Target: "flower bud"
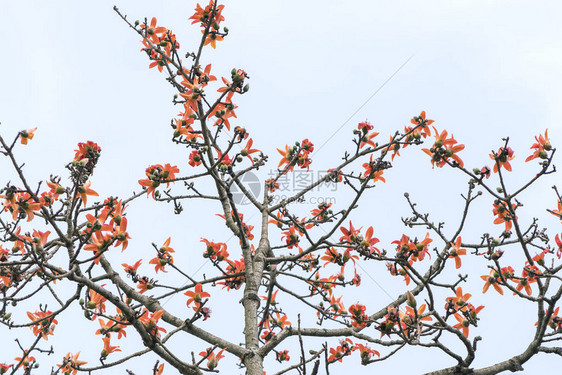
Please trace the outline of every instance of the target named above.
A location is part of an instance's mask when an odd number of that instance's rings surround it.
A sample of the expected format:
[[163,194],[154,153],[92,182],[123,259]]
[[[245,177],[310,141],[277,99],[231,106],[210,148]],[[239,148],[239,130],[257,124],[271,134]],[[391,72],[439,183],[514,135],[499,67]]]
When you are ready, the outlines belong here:
[[417,304],[417,303],[413,294],[409,291],[407,293],[407,303],[410,307],[415,308]]

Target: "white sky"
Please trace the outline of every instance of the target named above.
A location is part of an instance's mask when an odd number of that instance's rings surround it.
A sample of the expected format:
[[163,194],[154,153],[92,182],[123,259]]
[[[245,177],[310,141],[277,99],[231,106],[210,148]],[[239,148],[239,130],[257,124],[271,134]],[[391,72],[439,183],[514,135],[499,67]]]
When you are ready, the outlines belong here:
[[[360,120],[369,119],[381,133],[379,141],[385,141],[396,128],[402,130],[411,117],[425,109],[440,130],[445,128],[467,146],[461,155],[468,166],[492,165],[487,153],[503,144],[501,138],[510,135],[518,169],[507,179],[515,184],[537,172],[522,163],[535,136],[547,128],[554,147],[562,140],[562,25],[559,20],[562,8],[558,1],[282,1],[245,0],[228,2],[224,14],[231,33],[215,50],[205,53],[203,63],[213,63],[213,74],[228,77],[232,67],[245,69],[250,76],[251,92],[237,100],[237,124],[248,128],[256,146],[272,158],[264,173],[276,167],[279,156],[274,148],[309,137],[319,147],[409,58],[413,58],[313,157],[317,169],[326,169],[338,162],[342,151],[351,145],[351,131]],[[104,150],[92,183],[101,196],[124,195],[139,189],[137,182],[149,164],[172,162],[187,171],[187,154],[170,143],[169,120],[180,111],[171,105],[172,90],[155,68],[150,70],[137,35],[117,17],[110,2],[29,1],[1,2],[0,24],[5,52],[0,64],[0,132],[8,137],[25,128],[40,128],[28,149],[19,151],[33,179],[47,179],[50,173],[62,174],[78,141],[95,140]],[[388,182],[368,195],[353,220],[360,226],[372,226],[386,248],[403,233],[399,218],[410,214],[401,194],[406,191],[437,220],[458,222],[454,209],[462,205],[458,193],[466,191],[463,178],[432,168],[426,155],[411,147],[386,175]],[[221,220],[213,217],[215,207],[188,203],[183,216],[173,218],[170,207],[144,200],[129,207],[133,251],[148,253],[150,242],[161,243],[171,234],[177,251],[183,249],[188,271],[196,271],[201,264],[199,238],[203,236],[225,241]],[[473,304],[484,304],[481,326],[470,333],[484,335],[476,366],[488,365],[522,350],[518,343],[533,332],[534,312],[508,295],[500,299],[493,291],[483,296],[478,293],[486,265],[474,262]],[[156,16],[160,24],[174,30],[184,51],[191,50],[200,38],[199,28],[187,22],[196,4],[184,1],[126,1],[115,4],[133,20]],[[384,370],[416,373],[453,365],[441,355],[427,362],[428,352],[419,348],[391,361],[367,368],[359,367],[357,355],[333,367],[332,374],[352,367],[359,375]],[[555,220],[544,216],[544,208],[554,208],[555,197],[550,188],[560,177],[548,177],[541,187],[524,196],[528,223],[533,215],[545,217],[541,225],[552,227],[551,237],[560,229]],[[500,233],[491,223],[491,200],[483,198],[464,237],[476,243],[483,232]],[[374,294],[373,310],[389,300],[371,278],[391,293],[405,291],[400,283],[393,287],[384,272],[364,272],[363,281]],[[559,358],[544,355],[525,364],[526,373],[537,373],[562,364]],[[215,319],[229,319],[227,301],[211,301]],[[15,353],[11,340],[1,340],[2,353]],[[95,341],[91,357],[84,356],[92,365],[101,343]],[[197,353],[207,346],[198,344],[189,349]],[[519,337],[512,325],[525,325]],[[145,255],[144,269],[149,273],[148,261],[152,255]],[[212,273],[209,265],[200,272]]]

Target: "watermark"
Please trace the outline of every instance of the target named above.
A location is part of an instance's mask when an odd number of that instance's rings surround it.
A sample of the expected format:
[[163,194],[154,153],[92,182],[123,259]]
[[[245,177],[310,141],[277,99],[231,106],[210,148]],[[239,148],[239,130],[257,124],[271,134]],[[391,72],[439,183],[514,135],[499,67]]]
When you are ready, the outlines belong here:
[[[316,205],[324,203],[327,204],[334,204],[336,201],[336,197],[330,196],[318,197],[320,196],[311,196],[300,200],[296,203],[307,204],[311,204]],[[271,195],[272,199],[272,203],[275,204],[279,203],[291,197],[291,195],[274,194]]]
[[[247,172],[239,178],[241,183],[252,197],[258,200],[262,189],[262,183],[256,175],[250,171]],[[232,184],[231,191],[234,203],[241,205],[246,205],[251,204],[251,200],[244,193],[236,184]]]
[[[274,204],[285,200],[298,193],[329,174],[327,170],[295,171],[291,173],[282,175],[276,180],[278,187],[273,193],[269,193],[271,200]],[[298,200],[297,203],[311,204],[330,203],[335,203],[337,199],[333,196],[323,196],[313,195],[322,192],[336,192],[338,183],[332,180],[326,180],[309,191],[303,198]],[[264,186],[264,182],[259,179],[253,172],[249,171],[239,178],[245,188],[247,193],[255,200],[260,201]],[[231,190],[234,203],[238,205],[246,205],[251,204],[251,199],[235,184],[231,184]],[[278,177],[279,170],[270,170],[268,174],[269,179]]]

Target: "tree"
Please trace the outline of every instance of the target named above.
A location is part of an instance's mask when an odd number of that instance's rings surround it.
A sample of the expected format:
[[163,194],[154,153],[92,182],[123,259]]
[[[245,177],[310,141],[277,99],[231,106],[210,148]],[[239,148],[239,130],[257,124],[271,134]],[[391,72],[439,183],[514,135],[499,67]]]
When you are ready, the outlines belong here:
[[[179,95],[173,99],[183,112],[171,122],[173,142],[186,148],[188,162],[178,167],[168,163],[150,165],[140,183],[144,190],[125,199],[108,197],[88,206],[96,195],[91,182],[102,149],[93,141],[79,143],[65,177],[52,176],[42,183],[33,184],[15,157],[21,146],[33,141],[35,129],[22,130],[8,142],[1,137],[2,151],[20,180],[3,188],[2,243],[3,322],[11,329],[22,328],[35,335],[35,341],[20,341],[22,355],[4,364],[5,371],[28,371],[50,352],[45,342],[72,308],[80,308],[98,336],[101,365],[88,364],[75,352],[67,353],[53,372],[72,373],[122,364],[122,358],[134,358],[150,351],[159,356],[152,373],[162,373],[164,363],[187,374],[216,369],[226,352],[240,359],[250,375],[263,373],[262,357],[276,359],[294,372],[320,373],[319,366],[328,368],[352,361],[356,351],[364,364],[385,360],[409,345],[432,347],[448,355],[453,366],[436,373],[468,372],[477,353],[479,338],[473,334],[483,308],[464,286],[464,281],[481,278],[482,292],[512,294],[537,306],[536,334],[525,352],[515,357],[499,359],[493,367],[474,370],[482,374],[517,369],[537,352],[560,353],[548,343],[559,338],[558,300],[562,292],[557,278],[560,235],[550,241],[545,230],[539,229],[537,221],[520,217],[522,193],[552,171],[554,151],[546,133],[537,136],[527,161],[539,162],[538,173],[520,187],[511,188],[504,182],[515,156],[507,138],[491,156],[489,167],[465,168],[461,157],[464,147],[444,130],[438,131],[425,112],[415,115],[408,126],[391,134],[387,143],[369,122],[361,122],[353,132],[353,147],[316,181],[293,196],[276,201],[274,194],[285,177],[310,168],[314,145],[308,138],[278,149],[276,174],[261,184],[268,192],[260,202],[245,181],[269,161],[249,137],[249,131],[235,124],[235,100],[249,91],[247,72],[236,68],[220,83],[213,75],[212,67],[202,62],[202,52],[229,35],[223,25],[222,6],[212,2],[197,9],[191,19],[203,30],[199,47],[183,59],[175,35],[152,19],[137,23],[122,17],[142,38],[144,51],[150,59],[150,67],[163,73]],[[380,244],[374,227],[362,228],[352,222],[353,211],[359,208],[368,192],[385,181],[385,172],[405,153],[424,143],[423,151],[435,168],[449,167],[467,178],[468,186],[458,225],[452,229],[432,220],[407,196],[412,216],[404,219],[405,234],[392,243]],[[187,201],[202,199],[218,213],[239,244],[228,246],[202,229],[201,252],[215,267],[215,275],[197,279],[183,271],[184,265],[175,260],[174,239],[165,236],[150,253],[130,253],[127,208],[143,196],[173,204],[175,212],[181,214]],[[369,300],[361,293],[356,303],[345,302],[351,286],[362,287],[357,265],[382,270],[404,284],[391,303]],[[244,337],[219,335],[209,306],[220,292],[236,295],[243,307]],[[481,194],[488,198],[493,209],[496,237],[486,233],[472,242],[462,238],[469,209]],[[345,190],[349,200],[338,208],[324,202],[308,213],[294,204],[316,189],[335,185]],[[487,265],[481,275],[462,273],[469,257],[484,259]],[[140,337],[146,348],[135,352],[120,344],[124,335]],[[190,343],[191,356],[173,340],[179,335],[193,336],[206,343]],[[183,310],[168,309],[163,302],[170,295],[184,295]],[[560,219],[562,203],[557,191],[549,212]],[[302,317],[281,301],[299,301]],[[255,229],[247,220],[251,211],[260,213]],[[120,266],[119,247],[129,261]],[[320,328],[310,325],[311,318],[322,324]],[[213,82],[218,82],[218,94],[214,95]],[[309,340],[314,337],[322,337],[322,343]],[[296,349],[287,350],[292,339]]]

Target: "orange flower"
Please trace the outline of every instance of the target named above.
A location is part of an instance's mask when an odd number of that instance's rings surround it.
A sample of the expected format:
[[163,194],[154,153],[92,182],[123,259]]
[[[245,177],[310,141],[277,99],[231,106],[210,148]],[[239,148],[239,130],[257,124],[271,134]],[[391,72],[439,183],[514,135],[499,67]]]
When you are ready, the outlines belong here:
[[514,152],[509,146],[506,150],[504,147],[500,147],[497,153],[490,154],[491,159],[496,161],[493,169],[496,174],[499,169],[503,167],[508,171],[512,171],[512,168],[509,162],[514,159]]
[[157,164],[159,165],[153,165],[148,167],[145,172],[148,178],[138,181],[140,185],[147,188],[147,195],[152,194],[153,199],[155,196],[155,189],[160,186],[161,183],[165,182],[167,187],[169,187],[171,181],[175,178],[175,174],[180,172],[178,166],[172,166],[169,164],[165,164],[164,166]]
[[283,314],[282,316],[278,313],[276,313],[276,318],[270,317],[271,324],[274,328],[277,327],[284,329],[285,326],[291,326],[290,320],[289,322],[288,319],[287,315]]
[[355,345],[354,349],[358,349],[360,353],[361,361],[362,364],[367,364],[371,358],[375,355],[379,357],[380,357],[380,353],[377,351],[368,347],[368,346],[360,344],[355,344]]
[[220,350],[217,354],[214,353],[212,348],[208,348],[207,350],[199,353],[200,356],[207,358],[207,368],[210,370],[214,370],[217,366],[220,359],[224,358],[224,357],[223,353],[225,349]]
[[[233,277],[217,283],[224,285],[223,289],[226,288],[229,290],[234,289],[239,289],[241,285],[245,282],[245,276],[243,275]],[[245,271],[245,265],[243,257],[242,259],[235,261],[230,260],[226,260],[229,264],[226,270],[228,274],[233,274],[243,272]]]
[[454,258],[455,260],[456,267],[457,269],[461,267],[461,261],[460,256],[462,255],[466,255],[466,249],[462,249],[460,248],[462,240],[460,236],[456,238],[455,244],[451,243],[451,247],[449,251],[449,257],[447,258]]
[[458,313],[454,313],[456,314],[454,316],[459,323],[453,326],[453,328],[456,328],[462,331],[463,335],[468,338],[469,332],[469,328],[470,324],[469,320],[464,317]]
[[146,25],[144,24],[140,25],[141,29],[146,29],[146,36],[149,40],[155,44],[158,44],[160,40],[159,39],[159,33],[162,37],[162,35],[166,34],[167,30],[165,27],[157,27],[157,20],[154,16],[151,20],[151,21],[150,25]]
[[137,270],[141,264],[142,262],[142,260],[138,260],[133,266],[123,263],[122,265],[124,268],[125,272],[133,276],[136,275]]
[[42,251],[45,246],[47,242],[47,239],[51,231],[43,232],[35,230],[34,230],[32,236],[32,240],[34,248],[37,252]]
[[455,297],[451,297],[447,298],[448,305],[456,311],[465,311],[466,309],[467,304],[467,300],[471,298],[471,294],[467,293],[463,295],[462,287],[457,287]]
[[101,149],[97,143],[90,141],[85,142],[87,143],[78,143],[78,150],[75,150],[76,154],[75,153],[74,161],[83,161],[85,165],[90,162],[96,162],[101,152]]
[[556,234],[555,237],[555,241],[558,248],[556,253],[559,260],[561,258],[562,252],[562,236],[559,235],[561,234]]
[[[107,301],[105,297],[91,289],[89,291],[89,301],[87,305],[87,308],[93,310],[97,313],[101,313],[100,314],[105,312],[105,302]],[[106,285],[104,284],[103,283],[102,287]],[[96,315],[94,315],[95,319]]]
[[93,190],[91,188],[90,190],[91,181],[87,181],[86,183],[77,187],[77,191],[76,198],[80,197],[81,198],[84,205],[85,207],[87,203],[87,196],[99,196],[99,194]]
[[[509,231],[512,227],[513,223],[512,224],[513,216],[511,212],[507,207],[507,203],[497,200],[493,205],[493,214],[498,216],[494,221],[494,224],[500,224],[505,223],[505,231]],[[512,210],[514,211],[518,207],[514,204],[512,204]],[[514,217],[517,219],[517,216]]]
[[171,239],[169,236],[168,238],[160,248],[157,257],[153,258],[148,264],[155,264],[155,271],[157,272],[161,270],[164,272],[168,272],[163,268],[168,264],[173,264],[173,258],[170,253],[176,252],[169,246]]
[[64,358],[62,364],[58,364],[61,372],[65,375],[76,375],[80,367],[81,366],[88,363],[86,361],[82,361],[78,359],[80,352],[78,352],[74,355],[68,353]]
[[23,365],[25,369],[32,368],[35,363],[36,359],[32,356],[29,356],[29,354],[27,350],[23,350],[23,353],[21,357],[17,357],[13,360],[20,364],[16,367],[16,371],[18,369]]
[[557,201],[557,206],[558,206],[556,210],[552,210],[548,209],[547,211],[556,216],[561,220],[562,220],[562,203],[560,200],[558,203]]
[[23,130],[19,132],[20,140],[21,144],[27,145],[29,140],[33,139],[34,135],[34,133],[37,129],[38,128],[35,128],[31,129]]
[[411,123],[421,128],[421,134],[424,138],[431,135],[431,132],[428,126],[435,122],[433,121],[435,120],[427,119],[426,118],[426,112],[422,111],[419,116],[416,116],[411,119]]
[[303,233],[301,233],[299,229],[294,226],[292,226],[286,231],[282,232],[283,236],[281,238],[285,238],[286,244],[288,249],[290,249],[294,247],[299,247],[298,244]]
[[209,293],[203,291],[201,282],[200,284],[199,282],[195,287],[195,291],[188,291],[183,294],[189,297],[186,303],[188,307],[193,301],[195,303],[193,308],[196,312],[200,308],[203,298],[207,298],[211,296],[210,295]]
[[401,310],[399,313],[400,321],[400,325],[406,336],[410,336],[412,332],[417,332],[421,329],[420,322],[425,321],[431,321],[433,317],[429,316],[422,316],[426,308],[426,304],[422,304],[417,310],[410,306],[405,307],[406,311],[404,314]]
[[[536,265],[530,266],[527,262],[522,272],[521,278],[517,279],[517,283],[516,290],[520,292],[523,288],[528,295],[532,295],[532,289],[530,285],[536,281],[536,275],[540,275],[541,272]],[[534,257],[533,260],[538,262],[538,257]],[[543,255],[544,257],[544,252]]]
[[372,178],[373,182],[382,181],[383,183],[386,182],[385,178],[381,176],[383,175],[383,169],[374,169],[379,167],[377,162],[373,162],[372,157],[373,159],[373,155],[371,154],[369,163],[363,163],[363,168],[365,168],[364,177]]
[[214,0],[211,0],[208,5],[204,8],[201,7],[198,3],[195,10],[195,13],[188,19],[193,20],[192,25],[200,21],[202,28],[208,23],[219,23],[225,19],[221,14],[224,7],[224,5],[217,5],[213,13],[213,9],[215,5]]
[[468,338],[469,332],[469,325],[476,325],[477,318],[477,314],[485,307],[480,305],[477,309],[473,305],[469,304],[466,311],[461,315],[458,311],[454,316],[458,322],[458,324],[454,325],[453,328],[456,328],[462,331],[463,335]]
[[463,162],[456,153],[461,151],[466,147],[462,144],[456,144],[458,143],[453,136],[447,138],[448,133],[444,129],[440,135],[435,127],[434,127],[436,139],[432,148],[428,149],[421,149],[431,157],[431,161],[432,165],[441,168],[449,162],[449,158],[451,158],[461,167],[465,166]]
[[337,361],[342,362],[343,357],[350,355],[352,351],[356,349],[353,343],[350,339],[340,340],[340,345],[335,348],[330,348],[330,355],[328,358],[328,363],[332,363]]
[[112,238],[109,234],[105,234],[100,231],[97,231],[91,236],[90,243],[84,246],[84,251],[93,251],[95,256],[94,261],[95,264],[99,264],[100,256],[103,252],[107,250],[108,247],[112,240]]
[[48,340],[48,335],[53,335],[53,331],[55,327],[58,322],[52,315],[52,311],[36,311],[35,313],[27,312],[27,316],[34,322],[30,327],[32,329],[35,336],[42,335],[43,339]]
[[351,315],[352,322],[351,323],[353,327],[355,327],[362,328],[366,326],[369,321],[369,317],[368,316],[365,312],[366,308],[365,306],[358,303],[357,304],[351,305],[348,309]]
[[26,192],[14,194],[13,199],[13,204],[6,198],[8,202],[5,206],[8,210],[12,212],[12,216],[14,220],[27,217],[28,222],[34,219],[34,211],[40,210],[41,204],[34,199],[30,194]]
[[276,352],[276,360],[280,362],[287,361],[291,360],[290,359],[289,352],[288,350],[281,350],[283,351]]
[[224,243],[217,243],[211,242],[204,238],[200,241],[205,243],[207,247],[204,253],[203,252],[203,257],[212,259],[213,260],[222,261],[228,258],[229,254],[227,251],[227,245]]
[[49,191],[51,192],[54,199],[57,200],[60,194],[62,194],[66,191],[65,190],[60,184],[50,181],[46,181],[46,183],[51,190]]
[[147,330],[149,334],[154,335],[158,337],[160,336],[160,332],[167,332],[164,328],[158,326],[157,324],[164,312],[164,310],[159,310],[154,312],[150,317],[147,309],[144,309],[143,314],[139,317],[139,321],[144,325]]
[[127,221],[126,217],[122,217],[120,220],[120,224],[113,229],[113,238],[115,238],[116,242],[114,246],[117,247],[122,245],[122,251],[123,251],[127,248],[128,244],[128,239],[130,239],[130,237],[126,230],[127,230]]
[[548,135],[548,130],[545,130],[545,134],[535,137],[536,142],[530,148],[535,150],[532,155],[529,156],[525,161],[527,162],[537,158],[543,159],[547,159],[548,157],[547,151],[553,150],[549,140]]
[[503,295],[503,290],[499,284],[498,285],[499,275],[496,271],[492,270],[489,275],[484,275],[480,278],[486,282],[483,288],[483,293],[486,293],[490,286],[493,286],[496,291],[500,294]]
[[272,193],[279,189],[279,183],[275,180],[272,178],[270,178],[265,181],[265,186],[269,193]]
[[[213,49],[216,49],[216,42],[218,41],[222,41],[225,39],[221,35],[215,32],[210,32],[207,36],[204,43],[205,46],[210,44]],[[202,32],[203,33],[204,33],[203,29]]]
[[202,160],[200,152],[197,150],[193,150],[189,156],[189,160],[188,164],[193,167],[198,166],[202,164]]
[[113,352],[118,352],[122,350],[117,346],[111,346],[110,342],[110,338],[111,337],[107,336],[102,339],[104,343],[104,347],[101,352],[101,356],[102,358],[106,358],[107,356]]
[[253,153],[258,152],[261,150],[251,148],[253,144],[253,140],[250,138],[247,143],[245,147],[241,150],[240,154],[243,156],[247,156],[254,165],[254,162],[251,156],[249,156]]
[[360,137],[360,148],[362,148],[367,144],[373,147],[377,147],[374,141],[372,140],[380,133],[376,132],[369,132],[373,129],[373,125],[372,125],[367,121],[358,124],[358,129]]
[[154,287],[155,281],[145,276],[138,278],[138,283],[136,287],[139,289],[139,293],[143,294],[144,293],[148,290],[150,290]]

